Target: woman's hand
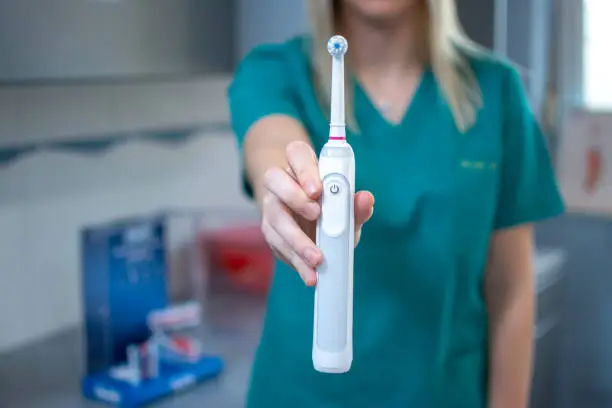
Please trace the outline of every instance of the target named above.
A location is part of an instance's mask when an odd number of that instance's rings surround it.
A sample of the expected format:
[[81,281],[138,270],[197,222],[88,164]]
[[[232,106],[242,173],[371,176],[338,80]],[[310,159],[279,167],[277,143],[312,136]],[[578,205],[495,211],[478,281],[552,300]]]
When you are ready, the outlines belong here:
[[[281,259],[293,267],[308,286],[316,285],[316,275],[315,270],[322,261],[322,254],[314,243],[317,219],[321,212],[319,201],[322,188],[316,156],[310,145],[300,140],[289,144],[286,150],[286,157],[289,167],[285,169],[274,167],[266,171],[264,178],[264,190],[262,204],[262,231],[267,242],[277,257]],[[371,216],[373,212],[374,197],[368,191],[357,192],[354,199],[355,225],[355,245],[359,240],[361,227]]]

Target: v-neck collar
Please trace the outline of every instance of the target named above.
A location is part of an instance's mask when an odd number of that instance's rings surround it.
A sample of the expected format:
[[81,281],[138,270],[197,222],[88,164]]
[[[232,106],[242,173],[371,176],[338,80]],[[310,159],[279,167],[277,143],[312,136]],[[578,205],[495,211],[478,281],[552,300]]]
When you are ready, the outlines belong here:
[[431,73],[429,69],[425,69],[421,75],[420,79],[400,121],[396,123],[389,121],[372,101],[368,94],[358,81],[354,79],[355,92],[359,94],[359,98],[364,102],[364,108],[367,112],[367,117],[374,122],[372,125],[379,129],[395,130],[404,128],[406,124],[411,122],[413,117],[419,117],[423,104],[422,100],[427,91],[430,86],[431,77]]

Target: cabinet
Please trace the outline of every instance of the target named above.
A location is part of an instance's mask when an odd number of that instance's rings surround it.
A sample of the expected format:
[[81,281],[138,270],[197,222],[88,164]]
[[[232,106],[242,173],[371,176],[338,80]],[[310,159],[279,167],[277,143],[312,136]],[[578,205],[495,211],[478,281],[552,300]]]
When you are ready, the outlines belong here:
[[234,61],[234,0],[4,0],[0,4],[0,25],[3,33],[0,37],[0,82],[10,83],[34,81],[87,79],[112,77],[181,76],[220,72],[231,72]]
[[559,327],[555,326],[550,329],[543,337],[537,339],[535,349],[536,354],[532,385],[532,393],[530,403],[530,408],[556,408],[558,405],[558,369],[559,371],[558,356],[560,345],[561,331]]
[[532,387],[531,408],[556,408],[558,393],[559,356],[561,351],[563,313],[562,309],[564,282],[563,266],[565,262],[565,253],[561,250],[539,251],[536,257],[536,300],[537,312],[536,316],[535,357]]
[[612,246],[612,219],[605,217],[568,214],[562,217],[541,223],[537,228],[537,241],[540,246],[563,248],[566,254],[566,261],[563,268],[564,276],[562,281],[564,320],[560,328],[563,333],[561,350],[555,354],[555,365],[557,365],[557,383],[553,389],[543,389],[542,393],[557,394],[556,408],[612,408],[612,350],[609,346],[612,342],[612,326],[610,322],[612,275],[612,258],[610,250]]

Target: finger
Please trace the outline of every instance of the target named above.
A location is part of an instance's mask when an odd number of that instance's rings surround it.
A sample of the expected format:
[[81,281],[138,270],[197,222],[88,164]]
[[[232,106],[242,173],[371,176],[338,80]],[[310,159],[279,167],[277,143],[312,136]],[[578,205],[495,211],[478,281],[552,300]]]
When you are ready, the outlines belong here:
[[361,236],[361,228],[359,228],[355,230],[354,246],[357,247],[358,243],[359,244]]
[[297,254],[311,267],[316,268],[322,261],[322,254],[313,241],[300,227],[295,220],[279,202],[277,207],[271,204],[270,209],[273,218],[270,225]]
[[296,141],[289,144],[286,149],[286,154],[288,163],[292,170],[299,184],[311,199],[317,199],[320,195],[322,188],[316,157],[310,145],[305,142],[300,141]]
[[262,230],[266,238],[266,240],[277,256],[283,261],[294,268],[306,285],[313,286],[316,284],[316,273],[313,268],[307,265],[304,261],[282,237],[276,231],[273,227],[266,223],[262,224]]
[[279,168],[271,168],[264,174],[264,181],[265,187],[283,203],[293,211],[298,214],[309,220],[314,220],[319,217],[320,209],[319,204],[308,197],[300,185],[285,171]]
[[355,194],[354,208],[355,210],[355,237],[354,242],[356,247],[360,241],[362,229],[362,225],[370,219],[373,213],[374,196],[370,192],[362,191]]
[[355,194],[354,202],[355,220],[355,224],[356,228],[359,228],[366,222],[370,219],[373,213],[374,199],[373,195],[367,191],[361,191]]

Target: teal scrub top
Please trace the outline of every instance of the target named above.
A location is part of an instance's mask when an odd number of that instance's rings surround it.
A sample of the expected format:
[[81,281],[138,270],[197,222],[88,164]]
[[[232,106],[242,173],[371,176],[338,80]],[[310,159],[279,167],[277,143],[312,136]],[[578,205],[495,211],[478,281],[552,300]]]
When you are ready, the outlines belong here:
[[[311,358],[313,321],[313,289],[305,286],[298,275],[286,265],[278,261],[269,296],[263,332],[253,367],[247,405],[251,408],[335,408],[372,407],[449,408],[485,408],[487,395],[488,321],[482,287],[489,239],[493,231],[562,214],[563,208],[543,135],[529,107],[519,74],[511,65],[488,56],[472,59],[472,66],[481,88],[484,103],[474,126],[466,133],[459,132],[432,73],[426,71],[404,118],[397,126],[386,121],[359,85],[354,83],[355,112],[360,133],[348,132],[347,138],[355,153],[357,190],[370,190],[376,199],[373,218],[364,226],[361,241],[354,254],[354,361],[348,374],[324,374],[314,371]],[[251,124],[269,114],[283,114],[298,119],[306,128],[318,153],[328,138],[327,107],[319,105],[313,84],[305,38],[295,38],[285,43],[257,47],[239,65],[229,91],[232,124],[240,147]]]

